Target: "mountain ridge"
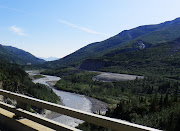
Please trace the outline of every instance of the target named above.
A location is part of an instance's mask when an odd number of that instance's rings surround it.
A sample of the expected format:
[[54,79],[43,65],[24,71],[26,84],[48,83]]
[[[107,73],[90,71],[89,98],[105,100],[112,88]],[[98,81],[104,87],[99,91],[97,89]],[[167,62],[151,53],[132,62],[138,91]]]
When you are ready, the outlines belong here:
[[180,37],[180,18],[177,18],[171,21],[167,21],[159,24],[151,25],[146,25],[137,27],[129,30],[125,30],[116,35],[105,40],[104,41],[92,43],[86,46],[81,48],[73,53],[68,55],[61,59],[55,61],[49,62],[44,63],[44,67],[51,68],[56,68],[66,66],[77,66],[83,61],[90,58],[95,57],[99,57],[111,51],[119,49],[125,49],[136,48],[134,44],[139,42],[140,41],[144,41],[142,42],[148,43],[149,46],[167,42],[174,40],[179,37]]

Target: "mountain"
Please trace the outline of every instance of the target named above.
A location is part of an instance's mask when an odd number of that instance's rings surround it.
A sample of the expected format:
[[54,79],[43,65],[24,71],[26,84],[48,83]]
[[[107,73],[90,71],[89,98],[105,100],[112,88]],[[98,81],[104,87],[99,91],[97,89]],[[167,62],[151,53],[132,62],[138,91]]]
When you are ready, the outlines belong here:
[[55,61],[44,63],[44,67],[52,68],[56,68],[66,66],[76,66],[80,64],[83,61],[90,58],[103,56],[105,54],[109,52],[114,51],[121,49],[123,49],[124,50],[120,50],[124,52],[136,50],[140,48],[148,48],[152,46],[167,42],[172,41],[180,37],[180,18],[177,18],[177,19],[159,24],[154,25],[150,25],[140,26],[129,30],[125,30],[118,34],[108,39],[103,41],[90,44],[63,58]]
[[1,59],[5,59],[7,61],[11,61],[9,62],[14,63],[22,65],[40,64],[44,63],[46,61],[41,59],[40,59],[29,53],[23,50],[10,46],[6,46],[0,45],[0,57]]
[[50,57],[46,58],[44,57],[40,57],[40,59],[44,59],[46,61],[51,61],[58,60],[60,58],[54,57]]

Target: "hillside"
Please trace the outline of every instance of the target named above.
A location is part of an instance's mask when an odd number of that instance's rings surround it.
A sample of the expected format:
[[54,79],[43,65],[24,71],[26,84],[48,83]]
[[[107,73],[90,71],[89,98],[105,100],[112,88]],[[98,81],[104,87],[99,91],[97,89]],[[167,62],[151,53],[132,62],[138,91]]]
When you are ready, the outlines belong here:
[[81,69],[90,70],[98,70],[111,72],[126,73],[134,74],[149,75],[149,74],[154,75],[159,75],[168,77],[172,77],[174,78],[179,79],[180,69],[179,62],[180,64],[180,38],[177,39],[171,42],[163,43],[150,47],[152,48],[140,49],[129,52],[124,52],[121,50],[111,51],[113,52],[108,53],[101,57],[100,58],[88,59],[83,62],[80,67]]
[[108,39],[101,42],[98,42],[90,44],[67,56],[59,60],[54,61],[45,63],[44,67],[52,68],[56,68],[66,66],[76,66],[80,64],[83,60],[94,57],[99,57],[111,51],[119,49],[123,49],[124,52],[136,50],[140,48],[145,48],[162,43],[172,41],[180,37],[180,17],[172,21],[168,21],[160,24],[155,25],[151,25],[139,26],[139,27],[128,30],[123,31],[120,33]]
[[22,65],[35,64],[41,64],[45,62],[45,60],[40,59],[25,51],[11,46],[6,46],[0,45],[0,58],[3,59],[1,58],[8,60],[6,61],[11,61],[9,62],[18,64]]
[[0,89],[9,90],[7,91],[17,92],[21,94],[23,94],[37,98],[49,101],[54,102],[56,103],[59,99],[57,95],[44,85],[38,84],[33,83],[29,77],[29,75],[23,70],[18,66],[20,65],[10,63],[5,60],[1,59],[0,64]]

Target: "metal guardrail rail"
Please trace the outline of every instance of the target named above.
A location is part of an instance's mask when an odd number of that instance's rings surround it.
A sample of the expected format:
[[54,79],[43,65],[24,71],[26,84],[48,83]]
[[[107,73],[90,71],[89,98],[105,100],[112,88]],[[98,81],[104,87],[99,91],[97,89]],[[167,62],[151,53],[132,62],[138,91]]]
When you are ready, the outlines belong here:
[[80,131],[79,129],[73,128],[62,124],[51,120],[40,116],[38,116],[35,114],[19,108],[17,108],[11,105],[1,102],[0,103],[0,107],[11,112],[15,113],[16,115],[24,117],[36,122],[46,126],[53,129],[61,131]]
[[[0,95],[11,98],[11,99],[15,99],[20,102],[25,103],[41,108],[46,109],[62,114],[79,119],[83,120],[90,123],[97,125],[113,130],[118,131],[122,130],[123,131],[158,131],[160,130],[156,129],[140,125],[136,124],[121,120],[111,118],[95,114],[82,111],[59,105],[45,101],[30,97],[20,94],[15,93],[8,91],[0,89]],[[25,111],[21,109],[17,109],[14,107],[1,102],[0,103],[0,107],[8,110],[14,112],[14,113],[22,116],[49,127],[54,129],[57,130],[63,129],[64,130],[77,130],[79,129],[72,128],[64,125],[45,118],[41,118],[36,116],[35,114]]]

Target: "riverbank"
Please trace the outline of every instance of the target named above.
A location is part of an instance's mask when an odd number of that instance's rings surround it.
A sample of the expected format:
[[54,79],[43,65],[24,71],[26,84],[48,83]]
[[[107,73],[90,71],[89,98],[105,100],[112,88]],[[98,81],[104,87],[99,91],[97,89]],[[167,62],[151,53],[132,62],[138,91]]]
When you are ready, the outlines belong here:
[[[97,114],[99,113],[103,115],[104,113],[105,115],[105,111],[106,112],[108,108],[108,104],[104,102],[97,99],[91,97],[85,96],[91,103],[92,104],[91,108],[91,112]],[[51,86],[49,87],[52,87],[57,83],[54,81],[50,81],[46,82]]]
[[92,104],[92,108],[91,109],[92,113],[104,115],[108,109],[108,104],[104,102],[91,97],[86,96],[86,97]]
[[[46,110],[46,115],[45,116],[46,118],[48,118],[48,119],[53,119],[58,117],[61,116],[62,114],[57,113],[49,110]],[[50,86],[50,88],[55,88],[53,87],[56,84],[56,81],[48,81],[46,82]],[[64,105],[61,99],[61,98],[60,98],[60,101],[57,104],[59,105]],[[60,96],[59,96],[60,97]]]
[[[55,112],[45,109],[44,110],[41,114],[38,114],[49,119],[53,119],[60,116],[61,114]],[[38,79],[40,78],[38,78],[35,79],[34,77],[35,75],[39,75],[40,73],[41,72],[37,70],[33,70],[31,71],[26,71],[29,75],[29,76],[32,80],[33,82]],[[50,81],[46,83],[50,85],[48,86],[54,86],[56,83],[56,81]],[[62,105],[64,104],[62,102],[60,97],[60,102],[59,100],[57,104]]]

